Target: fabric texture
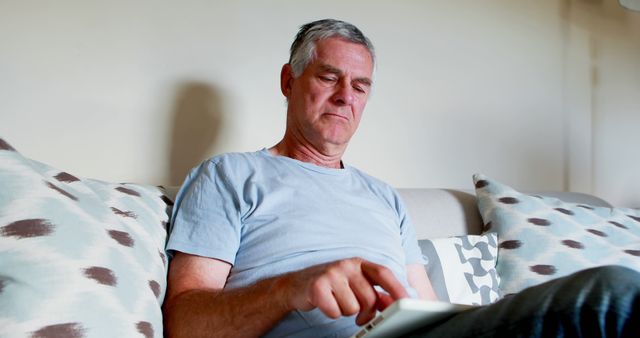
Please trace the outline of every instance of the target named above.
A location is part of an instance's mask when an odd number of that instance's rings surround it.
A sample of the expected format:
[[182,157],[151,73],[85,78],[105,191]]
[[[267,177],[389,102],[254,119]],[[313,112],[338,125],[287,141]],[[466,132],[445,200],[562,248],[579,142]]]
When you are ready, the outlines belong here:
[[567,203],[555,198],[523,194],[506,185],[482,175],[474,175],[478,206],[487,232],[497,232],[499,241],[499,257],[496,269],[501,278],[500,288],[504,294],[516,293],[528,287],[587,268],[604,265],[616,264],[640,270],[640,209],[599,207],[582,204]]
[[17,152],[6,142],[0,139],[0,276],[0,337],[163,337],[163,326],[161,308],[166,286],[167,261],[164,252],[171,201],[165,196],[162,188],[151,186],[111,183],[78,177],[25,157]]
[[[256,152],[224,154],[209,160],[194,169],[185,182],[177,196],[171,233],[167,249],[225,260],[233,265],[225,287],[230,288],[242,287],[265,278],[319,264],[352,257],[360,257],[387,266],[405,286],[409,286],[406,280],[406,264],[423,263],[412,224],[396,191],[389,186],[347,165],[342,169],[329,169],[282,156],[274,156],[264,149]],[[353,318],[330,319],[317,309],[309,312],[293,312],[282,320],[267,336],[317,337],[340,330],[357,330]]]
[[530,338],[563,337],[612,337],[637,338],[640,328],[640,273],[634,270],[618,266],[605,266],[585,270],[526,289],[520,293],[506,296],[496,303],[471,309],[460,313],[441,323],[419,329],[404,338],[438,338],[445,337],[468,338],[499,338],[526,337]]
[[471,235],[425,240],[419,240],[419,245],[427,262],[425,268],[438,299],[453,303],[475,305],[485,305],[497,301],[500,297],[499,283],[500,279],[496,270],[497,252],[497,234],[491,233],[484,235]]

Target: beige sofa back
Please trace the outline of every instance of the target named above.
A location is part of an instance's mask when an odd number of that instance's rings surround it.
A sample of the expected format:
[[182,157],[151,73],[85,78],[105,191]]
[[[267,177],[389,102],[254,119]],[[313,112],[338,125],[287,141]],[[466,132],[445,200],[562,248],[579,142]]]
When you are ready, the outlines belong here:
[[[418,239],[447,237],[468,234],[481,234],[483,224],[477,207],[475,194],[473,190],[438,189],[432,188],[407,188],[398,190],[408,209],[415,226]],[[580,203],[597,206],[612,206],[598,197],[582,193],[553,191],[555,192],[537,192],[533,194],[555,197],[567,202]]]

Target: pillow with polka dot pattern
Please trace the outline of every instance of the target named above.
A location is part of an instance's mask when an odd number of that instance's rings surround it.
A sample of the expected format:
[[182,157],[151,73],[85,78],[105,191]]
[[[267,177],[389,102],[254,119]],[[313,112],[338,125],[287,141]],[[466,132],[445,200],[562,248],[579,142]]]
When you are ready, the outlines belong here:
[[498,250],[497,272],[501,278],[500,287],[504,295],[516,293],[528,287],[584,269],[597,266],[613,264],[625,266],[640,271],[640,209],[600,207],[576,203],[568,203],[555,198],[521,193],[508,186],[477,173],[474,178],[479,210],[485,226],[485,232],[497,232],[499,241]]
[[166,229],[172,203],[160,187],[131,184],[111,183],[78,177],[23,156],[0,138],[0,337],[163,337],[161,305],[165,294],[167,265],[164,249],[167,233]]

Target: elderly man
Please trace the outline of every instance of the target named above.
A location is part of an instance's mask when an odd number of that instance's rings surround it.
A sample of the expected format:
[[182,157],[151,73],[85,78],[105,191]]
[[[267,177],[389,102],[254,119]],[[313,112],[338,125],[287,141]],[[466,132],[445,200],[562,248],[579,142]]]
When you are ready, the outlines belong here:
[[[288,100],[286,129],[283,139],[273,147],[250,153],[234,153],[217,156],[204,162],[190,173],[177,197],[170,239],[166,248],[173,254],[170,266],[168,294],[165,302],[166,328],[169,337],[286,337],[347,337],[393,301],[403,297],[436,299],[425,271],[412,224],[398,195],[390,186],[342,162],[342,157],[351,138],[357,129],[371,89],[374,64],[374,50],[369,40],[353,25],[335,20],[321,20],[302,26],[292,45],[289,63],[283,66],[280,80],[282,93]],[[479,331],[471,327],[460,332],[495,333],[498,326],[479,325],[494,315],[487,313],[491,306],[461,315],[430,331],[437,335],[448,334],[471,322],[484,329]],[[521,311],[525,319],[535,309],[540,306],[526,306]],[[513,320],[506,325],[518,325]]]

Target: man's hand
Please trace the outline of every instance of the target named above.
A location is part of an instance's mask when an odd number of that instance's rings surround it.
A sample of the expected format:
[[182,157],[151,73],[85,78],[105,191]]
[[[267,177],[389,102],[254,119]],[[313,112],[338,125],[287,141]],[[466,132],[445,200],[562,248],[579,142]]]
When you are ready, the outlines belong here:
[[[357,314],[356,321],[357,325],[363,325],[373,318],[377,310],[382,310],[399,298],[408,297],[407,291],[388,268],[359,258],[352,258],[325,264],[319,265],[284,275],[282,280],[285,285],[286,299],[290,308],[306,311],[318,308],[326,315],[331,318],[335,318]],[[389,293],[379,292],[373,286],[378,285]]]

